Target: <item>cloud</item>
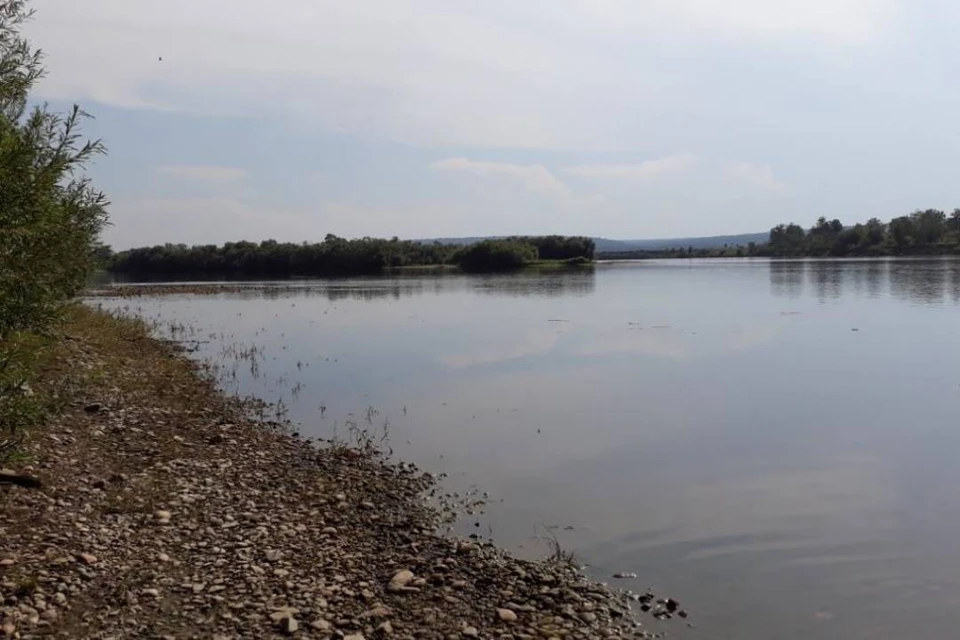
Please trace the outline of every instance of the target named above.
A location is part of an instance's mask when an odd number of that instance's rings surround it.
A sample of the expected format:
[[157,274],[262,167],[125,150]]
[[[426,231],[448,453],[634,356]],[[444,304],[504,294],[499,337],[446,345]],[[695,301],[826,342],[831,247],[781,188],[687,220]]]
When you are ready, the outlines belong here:
[[155,172],[160,175],[167,176],[186,181],[211,185],[220,185],[237,183],[249,176],[248,171],[239,168],[208,165],[167,165],[155,167]]
[[730,181],[775,194],[785,194],[788,190],[787,185],[776,179],[772,169],[769,165],[758,165],[746,162],[738,162],[728,165],[726,172],[726,176]]
[[527,165],[479,161],[473,161],[463,157],[457,157],[436,161],[430,167],[436,171],[463,172],[484,177],[501,177],[520,184],[529,192],[552,197],[562,200],[570,200],[573,196],[568,186],[551,173],[545,166],[539,164]]
[[283,118],[298,128],[317,128],[430,146],[457,144],[487,147],[593,149],[634,148],[645,140],[642,124],[654,109],[650,96],[658,96],[671,112],[704,99],[703,83],[681,81],[663,57],[682,50],[681,64],[701,49],[719,45],[788,51],[798,38],[813,41],[799,55],[829,59],[834,48],[876,46],[898,24],[899,0],[646,0],[560,0],[543,4],[500,0],[466,5],[439,0],[286,0],[283,11],[267,12],[255,0],[169,0],[163,3],[122,0],[35,0],[38,17],[28,28],[35,42],[48,52],[49,73],[38,89],[44,98],[103,102],[112,105],[218,115]]
[[627,36],[641,33],[660,32],[659,38],[673,39],[693,34],[710,39],[768,41],[787,36],[803,36],[819,38],[833,44],[845,46],[863,46],[877,41],[893,28],[902,11],[902,4],[896,0],[780,0],[774,3],[767,0],[736,0],[721,3],[714,0],[650,0],[640,3],[629,0],[609,0],[605,2],[593,2],[593,7],[586,9],[587,0],[578,3],[583,10],[576,15],[590,27]]
[[694,154],[674,154],[661,158],[642,162],[634,165],[612,164],[604,164],[582,165],[565,168],[563,172],[582,178],[621,179],[641,180],[646,181],[659,179],[667,175],[687,172],[700,164],[700,159]]

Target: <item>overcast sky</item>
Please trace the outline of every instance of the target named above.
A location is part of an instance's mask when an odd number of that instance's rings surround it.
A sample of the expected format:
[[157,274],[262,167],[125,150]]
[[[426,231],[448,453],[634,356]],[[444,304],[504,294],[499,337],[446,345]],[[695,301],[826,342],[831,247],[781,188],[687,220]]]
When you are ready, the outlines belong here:
[[620,238],[666,237],[762,231],[783,220],[809,224],[820,215],[853,221],[898,215],[920,207],[960,207],[960,37],[960,10],[952,0],[329,0],[33,0],[37,15],[27,33],[47,54],[48,74],[36,93],[59,109],[75,101],[97,117],[87,131],[106,140],[110,151],[91,171],[113,201],[109,241],[117,247],[165,242],[220,242],[239,239],[320,240],[326,234],[416,237],[526,233],[578,233]]

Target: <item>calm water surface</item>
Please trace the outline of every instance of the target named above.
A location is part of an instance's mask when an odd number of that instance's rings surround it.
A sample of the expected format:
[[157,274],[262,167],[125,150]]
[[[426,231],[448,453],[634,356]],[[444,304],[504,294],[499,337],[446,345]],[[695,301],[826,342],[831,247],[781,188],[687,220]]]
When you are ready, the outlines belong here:
[[494,500],[476,530],[523,554],[543,551],[536,538],[553,529],[564,546],[574,548],[597,578],[635,570],[642,579],[619,584],[638,589],[650,586],[678,598],[691,610],[694,629],[671,623],[670,635],[677,638],[954,638],[960,618],[960,260],[872,261],[658,261],[601,265],[591,272],[483,277],[448,275],[302,282],[294,290],[98,301],[110,308],[129,308],[149,318],[190,325],[203,341],[197,355],[221,361],[227,345],[257,346],[262,353],[254,370],[243,360],[229,388],[283,403],[304,434],[327,437],[351,421],[388,424],[396,455],[449,475],[452,488],[482,487]]

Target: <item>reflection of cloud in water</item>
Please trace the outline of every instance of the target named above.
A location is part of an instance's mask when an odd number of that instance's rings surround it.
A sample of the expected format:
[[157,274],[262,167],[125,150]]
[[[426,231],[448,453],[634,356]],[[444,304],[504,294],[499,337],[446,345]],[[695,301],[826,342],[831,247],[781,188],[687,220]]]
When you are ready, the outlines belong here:
[[701,332],[694,333],[680,329],[640,330],[630,329],[613,333],[589,335],[588,343],[576,348],[577,355],[588,357],[599,357],[630,354],[654,356],[681,361],[744,350],[772,343],[782,330],[781,326],[764,324],[741,328],[730,332],[718,340],[716,336],[704,341],[697,336],[705,335]]
[[539,331],[527,333],[518,340],[512,338],[508,340],[507,344],[485,345],[477,345],[477,352],[456,354],[441,358],[441,362],[447,366],[455,369],[459,369],[505,362],[531,356],[545,355],[555,348],[562,332],[558,331]]
[[[891,504],[897,494],[891,485],[891,479],[877,460],[864,456],[851,456],[832,459],[829,465],[806,469],[775,468],[768,471],[725,480],[721,483],[711,481],[680,488],[672,497],[671,506],[664,505],[658,509],[660,526],[675,527],[671,537],[671,542],[789,530],[814,532],[825,519],[838,519],[847,513],[851,528],[872,528],[878,524],[876,520],[863,521],[863,512],[877,512]],[[721,553],[725,551],[722,547],[700,549],[700,555]]]
[[[898,524],[896,476],[880,460],[864,455],[840,455],[813,468],[785,468],[757,469],[717,481],[705,477],[691,485],[678,484],[665,491],[653,490],[611,493],[596,486],[568,487],[555,505],[548,502],[555,496],[543,496],[540,509],[588,513],[594,526],[587,538],[594,554],[610,559],[649,558],[647,552],[663,553],[673,562],[698,561],[738,555],[757,557],[762,552],[777,552],[778,562],[810,558],[812,562],[847,545],[856,545],[860,552],[887,553],[883,534]],[[598,491],[607,496],[602,505],[595,503]]]

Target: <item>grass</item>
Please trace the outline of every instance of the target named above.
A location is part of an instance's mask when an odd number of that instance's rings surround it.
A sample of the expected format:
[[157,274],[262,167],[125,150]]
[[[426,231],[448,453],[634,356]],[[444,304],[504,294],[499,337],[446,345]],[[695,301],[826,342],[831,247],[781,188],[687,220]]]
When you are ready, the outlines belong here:
[[563,260],[538,260],[528,263],[527,268],[546,269],[562,269],[586,267],[594,267],[594,261],[581,257]]
[[535,538],[548,546],[548,554],[546,558],[546,562],[563,566],[579,571],[582,565],[579,559],[574,551],[563,547],[556,535],[547,528],[549,533],[543,534],[537,534]]

